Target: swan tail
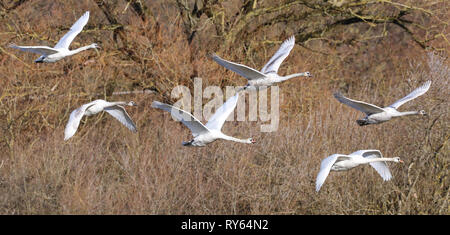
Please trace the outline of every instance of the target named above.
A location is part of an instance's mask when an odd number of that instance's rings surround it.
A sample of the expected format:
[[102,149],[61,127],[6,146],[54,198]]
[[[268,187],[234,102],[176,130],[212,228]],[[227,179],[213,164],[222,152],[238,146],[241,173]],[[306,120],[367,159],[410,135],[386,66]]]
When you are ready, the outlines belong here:
[[45,56],[43,55],[41,56],[34,61],[36,63],[43,63],[45,58]]
[[238,89],[237,92],[238,93],[242,91],[247,91],[250,86],[248,83],[246,86],[245,84],[245,86]]
[[193,140],[186,142],[183,141],[182,144],[184,146],[192,146],[192,144]]
[[360,120],[356,120],[356,121],[359,126],[363,126],[368,125],[371,123],[366,120],[362,119]]

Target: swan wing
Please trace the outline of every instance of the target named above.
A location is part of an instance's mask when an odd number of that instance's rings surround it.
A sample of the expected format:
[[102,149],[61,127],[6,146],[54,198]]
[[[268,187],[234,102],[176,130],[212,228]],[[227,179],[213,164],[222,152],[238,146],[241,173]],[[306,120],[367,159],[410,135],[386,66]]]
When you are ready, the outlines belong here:
[[[370,163],[369,163],[378,173],[383,179],[385,181],[389,181],[392,177],[392,176],[388,167],[386,163],[384,162],[372,162]],[[370,158],[372,157],[367,157]]]
[[261,70],[261,72],[265,74],[270,73],[277,73],[278,70],[280,66],[284,59],[288,56],[290,52],[293,48],[295,44],[295,38],[296,37],[292,36],[283,42],[278,50]]
[[364,157],[374,155],[379,156],[377,157],[381,158],[383,157],[380,151],[378,150],[358,150],[360,151],[356,151],[348,155],[351,156],[360,156]]
[[221,58],[215,54],[211,56],[214,61],[226,68],[234,72],[235,72],[249,80],[264,78],[266,77],[266,75],[254,69],[244,65],[228,61]]
[[69,49],[69,46],[76,36],[81,32],[83,28],[87,23],[89,19],[89,11],[87,11],[75,22],[67,33],[62,37],[54,47],[55,48],[62,48]]
[[73,136],[76,132],[80,122],[85,113],[86,110],[90,107],[94,105],[92,101],[91,103],[82,105],[82,106],[72,111],[72,113],[70,115],[68,123],[67,123],[65,128],[64,135],[65,135],[64,140],[67,140]]
[[418,97],[422,95],[427,92],[430,87],[431,83],[431,81],[426,81],[425,84],[418,88],[417,88],[409,94],[406,96],[400,99],[394,103],[389,106],[395,109],[396,109],[405,103]]
[[214,114],[209,120],[206,125],[207,128],[217,130],[221,130],[222,127],[225,121],[235,108],[237,104],[239,93],[236,93],[236,95],[230,98],[219,108],[218,108]]
[[316,192],[318,192],[322,186],[328,175],[333,165],[341,155],[339,154],[334,154],[322,160],[319,172],[316,178]]
[[381,108],[375,105],[367,103],[360,101],[350,99],[346,97],[339,93],[335,93],[334,96],[338,101],[349,106],[367,114],[368,115],[376,113],[384,112],[385,111]]
[[209,132],[209,129],[206,127],[197,119],[191,114],[183,110],[177,108],[173,106],[156,101],[152,101],[152,107],[161,109],[171,113],[173,117],[180,121],[191,130],[193,136],[195,137],[201,134],[205,134]]
[[125,108],[119,105],[115,105],[113,106],[105,107],[104,110],[105,111],[115,118],[133,132],[137,132],[137,129],[135,124],[130,117],[126,111]]
[[[371,162],[369,163],[385,181],[391,180],[392,176],[386,162],[382,161],[383,162]],[[367,159],[381,158],[383,157],[380,151],[378,150],[361,150],[355,152],[349,155],[358,155],[362,156]]]
[[47,46],[18,46],[14,44],[11,44],[9,47],[17,49],[28,52],[30,52],[46,56],[58,53],[59,51]]

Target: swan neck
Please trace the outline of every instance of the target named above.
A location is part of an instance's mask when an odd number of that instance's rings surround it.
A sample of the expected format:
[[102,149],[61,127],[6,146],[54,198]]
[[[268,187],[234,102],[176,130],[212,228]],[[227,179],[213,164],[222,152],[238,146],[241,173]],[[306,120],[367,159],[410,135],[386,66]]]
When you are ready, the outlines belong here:
[[404,116],[413,115],[417,115],[420,113],[417,111],[408,111],[404,112],[399,112],[399,114],[395,116]]
[[88,49],[93,48],[95,48],[91,45],[89,45],[87,46],[81,47],[70,51],[71,54],[75,54]]
[[223,139],[237,142],[244,143],[248,143],[248,140],[247,139],[243,140],[245,139],[241,139],[225,135],[222,136]]
[[390,161],[395,161],[394,158],[369,158],[371,159],[366,159],[367,164],[368,163],[373,162]]
[[306,76],[306,74],[304,73],[295,73],[290,75],[284,76],[282,76],[281,79],[283,81],[293,78],[302,76]]
[[115,102],[110,102],[111,107],[112,106],[119,105],[128,105],[128,103],[122,101],[119,101]]

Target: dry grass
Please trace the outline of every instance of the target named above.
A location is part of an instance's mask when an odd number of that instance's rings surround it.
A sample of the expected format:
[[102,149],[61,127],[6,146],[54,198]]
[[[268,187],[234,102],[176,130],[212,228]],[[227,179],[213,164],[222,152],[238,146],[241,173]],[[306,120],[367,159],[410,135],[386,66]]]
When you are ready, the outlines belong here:
[[[185,148],[180,143],[191,138],[189,130],[171,119],[170,114],[150,108],[151,101],[175,102],[170,97],[171,89],[177,85],[192,87],[192,76],[203,77],[203,87],[210,85],[244,85],[245,79],[225,70],[206,56],[213,50],[225,58],[260,68],[279,45],[261,44],[249,37],[247,47],[240,47],[233,51],[234,45],[221,45],[221,38],[207,36],[213,26],[205,26],[205,32],[200,32],[194,45],[188,45],[173,3],[156,1],[151,10],[158,9],[157,21],[141,21],[128,10],[122,14],[125,4],[117,0],[117,14],[126,26],[127,43],[115,38],[111,30],[94,28],[108,23],[105,17],[92,1],[79,1],[77,11],[64,15],[64,2],[46,6],[46,1],[32,1],[3,16],[0,26],[0,121],[1,134],[0,146],[0,214],[449,214],[449,145],[449,65],[445,51],[439,55],[425,52],[395,31],[390,38],[374,40],[359,46],[359,52],[339,58],[345,48],[325,48],[329,54],[325,55],[296,46],[280,69],[281,75],[307,69],[315,75],[314,79],[293,79],[280,85],[280,120],[278,132],[259,133],[261,122],[227,122],[223,129],[226,134],[243,138],[252,136],[259,141],[255,146],[217,140],[206,148]],[[84,10],[89,9],[92,14],[87,29],[76,38],[72,47],[99,41],[103,50],[84,52],[54,64],[32,64],[36,56],[7,48],[8,43],[26,44],[41,43],[53,44],[64,32],[55,33],[52,29],[62,26],[68,27]],[[432,86],[426,94],[402,106],[401,110],[425,109],[430,117],[408,117],[373,126],[359,127],[355,121],[361,114],[335,100],[332,95],[337,90],[351,97],[380,105],[387,105],[402,97],[427,80],[432,80]],[[334,153],[349,153],[360,149],[379,149],[387,157],[400,156],[406,164],[389,164],[394,179],[385,183],[369,165],[346,172],[332,172],[319,193],[314,192],[315,178],[323,158]],[[98,98],[113,100],[135,100],[140,106],[127,109],[137,124],[139,133],[133,134],[110,116],[103,114],[83,119],[78,131],[70,141],[63,142],[64,127],[72,110],[82,104]],[[135,90],[144,88],[155,90],[155,94],[111,95],[113,91]],[[52,15],[43,17],[32,9],[51,9]]]

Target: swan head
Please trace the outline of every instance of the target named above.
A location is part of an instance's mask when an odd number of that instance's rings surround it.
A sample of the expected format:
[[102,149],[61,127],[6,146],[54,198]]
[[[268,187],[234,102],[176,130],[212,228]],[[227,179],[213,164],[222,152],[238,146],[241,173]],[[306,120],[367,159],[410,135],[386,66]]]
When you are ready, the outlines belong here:
[[252,138],[249,138],[248,141],[248,143],[254,144],[255,142],[256,144],[256,140]]
[[312,74],[311,73],[307,71],[308,72],[304,72],[304,76],[308,77],[312,77]]
[[423,110],[421,110],[417,113],[420,115],[424,116],[428,116],[428,114]]
[[101,47],[96,43],[94,43],[90,45],[92,47],[90,48],[100,49]]
[[137,106],[137,104],[133,101],[131,101],[126,105],[131,106]]
[[398,157],[394,157],[393,160],[394,162],[403,163],[405,162]]

